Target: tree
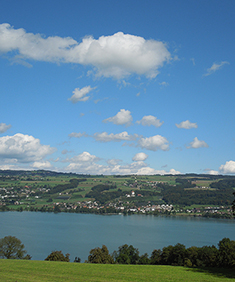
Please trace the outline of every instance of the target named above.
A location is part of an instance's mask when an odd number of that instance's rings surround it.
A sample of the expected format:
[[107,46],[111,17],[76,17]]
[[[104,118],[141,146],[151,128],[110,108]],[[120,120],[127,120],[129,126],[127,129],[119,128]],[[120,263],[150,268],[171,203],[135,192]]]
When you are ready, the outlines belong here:
[[102,245],[102,248],[98,248],[100,247],[91,250],[90,253],[89,257],[88,255],[88,261],[86,262],[92,263],[109,264],[113,264],[114,262],[114,261],[107,248],[105,245]]
[[44,260],[47,261],[61,261],[68,262],[70,261],[69,256],[70,254],[67,253],[65,256],[63,255],[62,251],[55,251],[51,252],[51,254],[47,256],[48,257]]
[[[195,246],[190,246],[192,247],[187,248],[186,253],[186,257],[187,259],[185,261],[185,265],[188,266],[196,266],[197,264],[198,257],[198,253],[200,248],[199,248]],[[190,261],[191,263],[193,265],[190,265]]]
[[219,260],[219,252],[217,248],[213,245],[211,246],[204,246],[198,249],[198,253],[197,266],[202,267],[214,267],[218,266]]
[[186,249],[184,245],[179,243],[174,246],[170,245],[168,247],[164,247],[162,251],[161,257],[162,259],[162,264],[171,265],[175,265],[182,266],[184,265],[184,261],[186,257]]
[[79,257],[75,257],[74,262],[80,263],[81,262],[81,258]]
[[129,247],[126,243],[125,245],[120,246],[118,251],[113,253],[113,258],[114,256],[115,262],[116,262],[120,264],[137,264],[139,260],[139,253],[138,249],[134,248],[131,244]]
[[4,238],[0,239],[0,256],[1,258],[12,259],[31,259],[31,256],[27,254],[26,250],[24,250],[24,244],[22,244],[22,242],[14,236],[5,236]]
[[161,264],[161,259],[162,251],[160,249],[157,249],[153,250],[153,251],[150,258],[150,264],[156,265]]
[[139,257],[138,264],[146,265],[150,264],[150,260],[147,253],[144,254]]
[[235,241],[228,238],[224,238],[219,242],[218,247],[219,245],[219,258],[220,266],[223,267],[234,267],[235,265]]

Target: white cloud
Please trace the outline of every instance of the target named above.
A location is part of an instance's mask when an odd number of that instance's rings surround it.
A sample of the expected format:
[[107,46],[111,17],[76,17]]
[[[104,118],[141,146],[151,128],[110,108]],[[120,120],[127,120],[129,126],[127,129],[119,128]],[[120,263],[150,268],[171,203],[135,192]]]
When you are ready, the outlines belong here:
[[102,121],[105,122],[111,122],[117,125],[123,125],[130,126],[132,122],[133,118],[132,119],[131,112],[129,110],[121,109],[115,116],[108,118]]
[[67,171],[75,172],[78,173],[97,174],[102,174],[102,165],[97,164],[97,162],[101,159],[93,155],[92,155],[88,152],[84,152],[80,154],[69,159],[67,159],[63,162],[69,162],[69,165],[64,169]]
[[96,88],[97,87],[91,88],[90,86],[86,86],[86,87],[80,89],[78,88],[74,88],[76,89],[72,92],[73,94],[68,100],[72,102],[72,103],[83,102],[87,101],[90,97],[91,96],[86,96],[87,94]]
[[183,121],[179,124],[174,124],[179,128],[189,129],[194,128],[198,128],[198,127],[197,123],[192,123],[188,120],[184,121]]
[[85,132],[81,133],[72,132],[72,133],[68,135],[71,138],[75,138],[88,137],[94,138],[96,141],[101,142],[110,142],[114,141],[115,142],[126,141],[130,141],[135,140],[140,137],[136,134],[132,135],[129,135],[128,132],[125,131],[123,132],[115,134],[113,133],[108,134],[107,132],[97,133],[99,132],[92,134],[94,135],[89,135],[86,133]]
[[64,155],[70,152],[66,149],[65,149],[60,152]]
[[117,134],[112,134],[114,133],[109,134],[106,132],[99,133],[95,133],[94,136],[93,136],[96,141],[102,142],[121,141],[125,140],[126,141],[135,140],[137,137],[137,135],[130,135],[125,131]]
[[196,148],[209,147],[207,143],[204,141],[198,140],[198,139],[196,136],[194,139],[190,144],[191,145],[187,147],[188,149],[191,148]]
[[164,82],[159,83],[159,85],[164,86],[165,86],[165,87],[169,85],[167,82],[163,81]]
[[10,127],[11,129],[11,125],[7,125],[4,123],[0,123],[0,133],[3,133],[6,132]]
[[170,171],[165,174],[170,174],[174,175],[181,174],[181,172],[179,171],[174,170],[176,169],[170,169]]
[[40,162],[34,162],[32,166],[33,168],[38,169],[51,169],[52,167],[51,163],[48,161],[42,161]]
[[161,175],[170,174],[174,175],[181,174],[180,172],[175,170],[176,169],[172,169],[168,172],[164,170],[156,170],[152,168],[148,167],[143,167],[141,168],[140,168],[136,174],[141,175],[152,175],[159,174]]
[[142,148],[144,148],[148,150],[154,151],[161,150],[165,151],[169,150],[169,141],[164,137],[160,135],[156,135],[151,137],[145,138],[140,138],[138,141],[138,145]]
[[24,135],[20,133],[19,133],[12,136],[5,136],[0,138],[0,158],[9,160],[9,162],[13,162],[24,163],[40,161],[45,157],[50,154],[52,154],[55,150],[55,148],[53,148],[48,145],[42,145],[40,144],[40,140],[28,135]]
[[89,136],[85,133],[86,132],[80,133],[73,132],[67,136],[71,137],[69,138],[80,138],[84,136],[85,137]]
[[204,76],[208,76],[210,75],[221,68],[223,65],[228,64],[230,63],[226,61],[222,61],[220,64],[214,63],[213,64],[211,67],[207,69],[207,73],[205,74],[204,75]]
[[71,157],[71,161],[76,163],[85,162],[91,162],[99,160],[99,158],[98,158],[94,155],[92,155],[88,152],[84,152],[72,158]]
[[65,160],[70,163],[66,168],[65,166],[65,171],[80,173],[93,174],[103,174],[108,175],[113,174],[118,175],[118,174],[122,175],[129,174],[140,174],[144,175],[151,174],[179,174],[181,173],[173,169],[168,172],[164,170],[156,170],[147,166],[146,162],[139,160],[140,161],[135,161],[129,164],[122,164],[122,160],[112,159],[108,160],[106,165],[99,164],[100,158],[87,152],[83,152],[83,153],[70,159]]
[[152,125],[156,127],[160,127],[164,122],[160,122],[160,120],[155,117],[151,115],[147,115],[149,116],[145,116],[139,121],[137,121],[135,122],[144,126],[150,126]]
[[131,159],[134,161],[145,161],[148,157],[148,155],[142,152],[138,153]]
[[98,76],[113,77],[119,79],[134,73],[138,75],[144,75],[150,78],[156,77],[159,72],[158,70],[163,64],[171,59],[171,55],[163,42],[154,40],[146,40],[142,37],[118,32],[110,36],[101,36],[97,40],[90,36],[84,37],[81,43],[69,37],[61,38],[63,37],[53,36],[45,38],[39,34],[27,33],[23,28],[15,29],[9,24],[5,23],[0,25],[0,52],[4,53],[15,52],[16,56],[16,60],[30,59],[39,61],[43,61],[69,63],[75,63],[85,65],[90,65],[94,67]]
[[228,174],[235,174],[235,161],[229,160],[231,161],[228,161],[224,164],[226,165],[221,165],[219,169],[221,173]]
[[206,169],[204,170],[207,174],[214,175],[218,175],[219,173],[220,172],[210,169]]
[[107,160],[107,163],[112,166],[115,166],[122,162],[122,160],[118,159],[111,159]]
[[190,59],[192,62],[195,67],[195,59],[194,58],[190,58]]

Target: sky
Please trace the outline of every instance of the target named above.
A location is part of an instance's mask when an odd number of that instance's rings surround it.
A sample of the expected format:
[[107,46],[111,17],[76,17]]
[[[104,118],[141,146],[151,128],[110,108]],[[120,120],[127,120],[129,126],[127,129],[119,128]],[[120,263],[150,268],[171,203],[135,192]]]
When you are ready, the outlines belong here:
[[99,0],[49,0],[1,0],[0,21],[0,169],[12,169],[35,170],[41,169],[82,174],[95,174],[114,175],[136,174],[140,175],[193,173],[204,174],[235,174],[235,95],[234,91],[235,73],[234,69],[235,59],[235,2],[231,0],[177,0],[144,0]]

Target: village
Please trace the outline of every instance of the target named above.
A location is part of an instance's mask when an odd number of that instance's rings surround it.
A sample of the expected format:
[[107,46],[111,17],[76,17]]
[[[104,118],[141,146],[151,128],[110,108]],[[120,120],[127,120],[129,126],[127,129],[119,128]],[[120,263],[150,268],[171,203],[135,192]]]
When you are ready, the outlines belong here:
[[73,212],[106,214],[130,214],[163,215],[184,215],[193,216],[216,217],[232,218],[232,210],[231,206],[212,206],[190,207],[184,207],[174,206],[171,204],[155,204],[150,201],[145,205],[138,206],[131,200],[137,197],[143,198],[142,193],[137,193],[133,190],[125,194],[125,198],[121,200],[111,201],[104,204],[100,204],[96,201],[90,200],[86,200],[74,202],[70,202],[68,192],[63,194],[58,192],[58,199],[54,201],[49,200],[41,206],[40,203],[43,194],[49,192],[50,189],[40,188],[36,192],[26,185],[25,187],[17,190],[14,187],[0,188],[0,210],[34,211],[49,212]]

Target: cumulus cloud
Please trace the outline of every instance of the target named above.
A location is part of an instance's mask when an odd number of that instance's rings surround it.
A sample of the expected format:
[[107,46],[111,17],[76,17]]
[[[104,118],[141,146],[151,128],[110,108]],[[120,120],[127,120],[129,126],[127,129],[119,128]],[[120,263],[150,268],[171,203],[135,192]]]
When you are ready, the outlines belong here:
[[38,169],[51,169],[52,167],[51,163],[48,161],[42,161],[40,162],[34,162],[32,166],[33,168]]
[[142,148],[144,148],[148,150],[154,151],[161,150],[165,151],[169,150],[169,141],[164,137],[160,135],[155,135],[155,136],[143,138],[143,137],[138,140],[138,145]]
[[90,86],[86,86],[86,87],[80,89],[78,88],[74,88],[76,89],[72,92],[73,94],[68,100],[72,102],[72,103],[83,102],[87,101],[87,100],[91,97],[86,95],[97,87],[91,88]]
[[138,153],[131,159],[134,161],[145,161],[148,157],[148,155],[142,152]]
[[204,171],[208,174],[213,175],[217,175],[220,173],[218,171],[210,169],[204,169]]
[[109,134],[106,132],[99,133],[95,133],[93,137],[96,141],[102,142],[106,142],[117,141],[117,142],[125,140],[126,141],[134,140],[138,137],[135,135],[130,135],[125,131],[117,134],[112,134],[114,133]]
[[101,168],[101,165],[97,164],[97,163],[100,159],[94,155],[91,155],[88,151],[87,153],[86,151],[82,153],[69,159],[66,159],[65,162],[69,162],[70,163],[65,169],[65,170],[79,173],[90,173],[95,174],[99,172]]
[[229,160],[231,161],[227,161],[224,165],[221,165],[219,169],[221,173],[228,174],[235,174],[235,161]]
[[153,175],[158,174],[163,175],[167,174],[176,175],[181,174],[180,172],[175,170],[176,169],[172,169],[168,172],[164,170],[156,170],[152,168],[148,167],[143,167],[139,169],[136,174],[141,175]]
[[3,133],[6,132],[10,127],[11,129],[11,125],[7,125],[4,123],[0,123],[0,133]]
[[23,163],[33,162],[40,161],[45,157],[50,154],[52,154],[55,150],[55,148],[53,148],[48,145],[44,145],[40,144],[40,140],[28,135],[24,135],[20,133],[19,133],[12,136],[5,136],[0,138],[0,158],[5,159],[9,159],[14,162]]
[[102,121],[106,123],[107,122],[111,122],[117,125],[123,125],[130,126],[132,122],[133,118],[132,119],[131,112],[129,110],[121,109],[115,116],[108,118]]
[[160,120],[155,117],[151,115],[147,115],[149,116],[145,116],[140,120],[135,122],[144,126],[150,126],[152,125],[156,127],[160,127],[164,122],[160,122]]
[[77,162],[75,163],[84,162],[91,162],[99,160],[99,158],[98,158],[94,155],[92,155],[88,152],[83,152],[83,153],[72,158],[71,159],[72,162]]
[[102,36],[95,40],[92,36],[87,36],[79,43],[70,37],[64,37],[52,36],[47,38],[39,34],[27,33],[23,28],[15,29],[9,23],[0,24],[0,52],[4,53],[15,52],[17,60],[29,59],[33,60],[42,61],[68,63],[74,63],[93,66],[98,76],[113,77],[119,79],[134,73],[138,75],[144,75],[150,78],[156,77],[159,72],[159,68],[163,66],[163,64],[171,59],[171,55],[166,46],[163,42],[154,40],[146,40],[142,37],[118,32],[110,36]]
[[209,147],[207,143],[205,141],[199,140],[198,139],[196,136],[194,139],[187,148],[196,148],[194,149],[205,147]]
[[77,173],[96,174],[114,175],[137,174],[141,175],[154,174],[181,174],[177,170],[172,169],[168,172],[164,170],[156,170],[147,166],[145,162],[141,160],[137,160],[129,164],[122,164],[122,160],[113,159],[107,160],[107,165],[99,164],[100,158],[87,152],[84,152],[79,155],[72,158],[66,160],[66,162],[69,162],[69,165],[65,167],[65,171],[68,171]]
[[208,73],[204,74],[204,76],[208,76],[210,75],[221,68],[223,65],[228,64],[230,63],[226,61],[222,61],[221,63],[217,64],[218,63],[213,63],[213,64],[209,69],[208,67],[207,72]]
[[197,123],[192,123],[188,120],[184,121],[183,121],[179,124],[174,124],[179,128],[189,129],[194,128],[198,128],[198,127]]

